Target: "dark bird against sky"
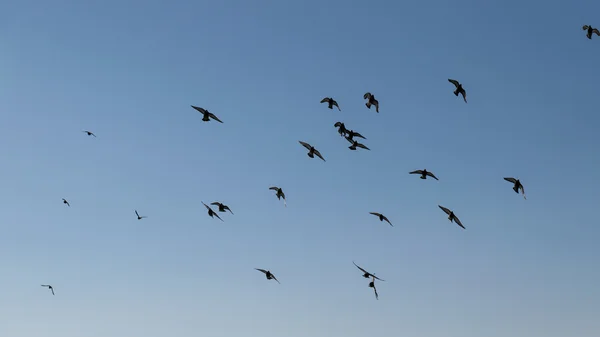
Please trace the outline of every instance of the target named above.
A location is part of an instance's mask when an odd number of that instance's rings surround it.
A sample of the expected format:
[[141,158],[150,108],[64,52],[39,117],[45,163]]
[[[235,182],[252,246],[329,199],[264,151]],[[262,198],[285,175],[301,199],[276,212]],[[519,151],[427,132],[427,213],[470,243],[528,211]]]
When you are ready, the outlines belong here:
[[328,103],[328,107],[329,109],[333,109],[333,106],[336,106],[340,112],[341,110],[338,104],[334,99],[329,97],[326,97],[322,99],[320,103]]
[[467,104],[466,93],[466,92],[462,85],[456,80],[452,79],[448,79],[449,82],[455,85],[456,88],[454,92],[455,96],[458,96],[460,93],[463,97],[463,99]]
[[447,215],[448,213],[448,219],[452,222],[454,221],[455,223],[464,229],[466,229],[462,224],[456,215],[449,209],[445,207],[438,205],[440,209],[442,209]]
[[379,103],[377,99],[375,99],[375,96],[369,92],[368,92],[363,95],[364,99],[367,99],[367,102],[365,103],[366,107],[370,109],[372,105],[374,105],[376,109],[376,112],[379,113]]
[[269,280],[273,279],[279,283],[281,283],[278,280],[270,271],[262,269],[256,268],[254,269],[257,270],[265,274],[266,278]]
[[428,171],[425,169],[421,170],[416,170],[408,173],[411,174],[421,174],[420,179],[426,179],[427,176],[429,176],[437,180],[439,180],[433,173]]
[[314,147],[307,143],[302,141],[299,141],[299,143],[307,149],[310,151],[306,154],[311,158],[314,158],[314,155],[316,155],[321,159],[324,161],[326,161],[325,160],[319,151],[314,148]]
[[219,220],[223,221],[225,220],[221,219],[219,215],[215,212],[207,205],[203,202],[201,203],[206,207],[208,211],[208,215],[211,217],[215,217],[216,216]]
[[211,121],[210,120],[211,118],[217,121],[218,122],[223,123],[217,116],[207,110],[203,108],[191,105],[191,107],[203,114],[203,116],[202,120],[205,122]]

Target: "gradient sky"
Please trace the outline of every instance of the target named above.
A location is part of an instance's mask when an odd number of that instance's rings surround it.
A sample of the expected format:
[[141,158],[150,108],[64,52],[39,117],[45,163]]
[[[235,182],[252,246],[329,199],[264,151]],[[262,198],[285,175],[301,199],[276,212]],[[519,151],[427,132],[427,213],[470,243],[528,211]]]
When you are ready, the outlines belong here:
[[[531,337],[600,336],[599,306],[600,294],[598,196],[600,185],[598,94],[600,36],[587,40],[582,24],[600,25],[598,1],[303,1],[22,1],[2,2],[0,14],[0,128],[2,180],[0,198],[0,337],[22,337],[313,336]],[[351,151],[332,125],[338,120],[363,134],[371,151]],[[200,201],[227,203],[236,215],[222,214],[225,223],[209,218]],[[387,281],[377,283],[380,297],[377,302],[352,260]],[[308,159],[299,139],[317,146],[328,162]],[[459,79],[467,91],[469,104],[454,96],[448,78]],[[225,122],[204,123],[191,104],[209,109]],[[366,109],[362,95],[369,90],[380,100],[380,113]],[[515,194],[503,177],[520,177],[528,198]],[[467,230],[450,223],[438,204],[454,209]],[[423,181],[407,172],[427,167],[441,179]],[[318,102],[327,95],[336,98],[343,111],[330,110]],[[267,188],[281,185],[289,199],[287,208]],[[271,282],[253,268],[270,269],[282,283]],[[386,213],[395,227],[379,222],[370,211]],[[55,286],[56,297],[39,285],[48,283]],[[138,222],[133,209],[149,217]],[[96,132],[97,138],[85,136],[83,128]]]

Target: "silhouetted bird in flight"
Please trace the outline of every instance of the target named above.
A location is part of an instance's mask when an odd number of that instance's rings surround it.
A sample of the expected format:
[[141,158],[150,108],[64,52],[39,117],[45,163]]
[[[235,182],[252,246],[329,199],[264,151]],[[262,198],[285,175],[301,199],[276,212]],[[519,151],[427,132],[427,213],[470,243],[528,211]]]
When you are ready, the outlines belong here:
[[421,174],[420,179],[426,179],[427,176],[429,176],[437,180],[439,180],[433,173],[428,171],[425,169],[423,170],[416,170],[408,173],[411,174]]
[[370,287],[374,289],[375,296],[378,301],[378,294],[377,290],[375,286],[375,278],[373,275],[373,278],[369,284],[369,288]]
[[137,210],[135,210],[135,214],[136,214],[138,220],[140,220],[144,218],[147,218],[147,216],[141,216],[139,215]]
[[449,210],[449,209],[442,206],[438,205],[447,215],[448,213],[448,219],[452,222],[454,221],[455,223],[464,229],[466,229],[462,224],[459,219],[453,212],[454,211]]
[[348,140],[353,141],[354,139],[354,137],[365,139],[367,139],[359,133],[352,130],[348,130],[347,133],[347,137],[346,137]]
[[220,212],[226,212],[228,210],[232,215],[233,213],[230,208],[226,205],[220,202],[214,202],[210,204],[213,205],[218,206],[219,213]]
[[55,295],[53,288],[51,285],[40,285],[43,287],[47,287],[50,291],[51,289],[52,294]]
[[341,110],[338,104],[334,99],[329,97],[326,97],[322,99],[320,103],[328,103],[328,107],[329,109],[333,109],[333,106],[336,106],[340,112]]
[[369,92],[366,92],[363,97],[368,100],[365,104],[367,108],[371,109],[371,105],[374,105],[378,114],[379,110],[379,104],[378,100],[376,100],[374,95]]
[[359,266],[353,261],[353,264],[360,270],[364,273],[363,276],[365,278],[367,278],[372,277],[377,279],[381,281],[385,281],[377,277],[373,274],[370,273],[361,267]]
[[583,30],[587,30],[587,34],[586,35],[588,39],[592,39],[592,34],[594,33],[599,36],[600,36],[600,31],[596,28],[591,27],[593,26],[588,25],[584,25],[583,28]]
[[383,215],[383,214],[375,212],[371,212],[369,213],[378,217],[380,221],[384,221],[388,222],[393,228],[393,226],[386,216]]
[[519,179],[511,178],[513,177],[505,177],[504,180],[508,181],[514,184],[513,189],[517,194],[519,193],[519,189],[520,189],[525,200],[526,198],[524,188]]
[[347,137],[344,138],[349,141],[352,145],[350,146],[349,147],[350,150],[356,150],[358,146],[359,147],[367,150],[371,150],[368,147],[363,144],[358,142],[358,141],[351,139]]
[[85,133],[89,136],[93,136],[96,137],[96,136],[93,132],[85,130],[81,131]]
[[262,269],[256,268],[254,269],[257,270],[265,274],[266,278],[269,280],[273,279],[279,283],[280,283],[277,279],[270,271]]
[[203,108],[191,105],[191,107],[200,112],[204,115],[203,116],[202,120],[205,122],[211,121],[210,120],[211,118],[221,123],[223,123],[217,116],[207,110]]
[[348,130],[346,128],[344,123],[337,121],[334,125],[334,127],[338,128],[338,132],[341,136],[345,136],[346,135]]
[[282,188],[274,186],[270,187],[269,186],[269,190],[273,190],[276,191],[276,195],[278,198],[279,201],[282,197],[283,198],[284,204],[284,206],[287,206],[286,202],[286,198],[284,193],[282,189]]
[[202,203],[208,210],[208,214],[211,218],[212,217],[216,216],[219,220],[223,221],[217,213],[212,210],[209,206],[202,202]]
[[69,202],[65,199],[63,197],[62,201],[63,199],[63,203],[70,207],[70,206]]
[[317,151],[314,147],[307,143],[302,141],[300,141],[298,142],[310,151],[306,154],[311,158],[314,158],[314,155],[316,155],[321,159],[324,161],[326,161],[325,160],[318,150]]
[[455,85],[456,89],[454,92],[455,96],[457,96],[461,93],[466,104],[467,103],[466,96],[466,91],[458,81],[453,79],[448,79],[449,82]]

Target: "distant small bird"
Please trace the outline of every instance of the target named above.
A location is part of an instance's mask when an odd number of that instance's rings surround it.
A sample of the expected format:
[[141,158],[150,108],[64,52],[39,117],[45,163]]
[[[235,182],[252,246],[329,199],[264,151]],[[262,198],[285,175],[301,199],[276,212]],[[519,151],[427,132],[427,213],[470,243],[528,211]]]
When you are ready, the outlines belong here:
[[513,189],[517,194],[519,193],[519,189],[520,189],[525,200],[526,198],[524,188],[519,179],[511,178],[513,177],[505,177],[504,180],[508,181],[514,184]]
[[367,139],[359,133],[352,130],[348,130],[347,133],[347,137],[345,137],[349,140],[354,140],[354,137],[365,139]]
[[65,199],[63,197],[62,201],[63,199],[63,203],[70,207],[70,206],[69,202]]
[[256,268],[254,269],[260,271],[263,273],[264,273],[267,279],[270,280],[272,279],[280,283],[277,279],[270,271],[262,269]]
[[591,27],[593,26],[587,25],[582,26],[583,30],[587,30],[587,34],[586,35],[588,39],[592,39],[592,34],[594,33],[599,36],[600,36],[600,31],[596,28]]
[[423,170],[416,170],[408,173],[411,174],[421,174],[420,179],[426,179],[427,176],[429,176],[437,180],[439,180],[433,173],[428,171],[425,169]]
[[378,294],[377,290],[375,286],[375,278],[373,275],[373,278],[371,282],[369,283],[369,287],[373,288],[374,290],[375,296],[378,301]]
[[358,146],[359,147],[367,150],[371,150],[368,147],[363,144],[358,142],[358,141],[351,139],[348,138],[348,137],[344,137],[353,145],[349,146],[350,151],[351,150],[356,150]]
[[374,95],[369,92],[366,92],[363,97],[368,100],[365,104],[367,108],[371,109],[371,105],[374,105],[376,108],[376,112],[379,113],[379,104],[378,100],[376,100]]
[[457,96],[461,93],[466,104],[467,103],[466,96],[466,92],[460,83],[456,80],[452,79],[448,79],[449,82],[455,85],[456,89],[454,92],[455,96]]
[[203,108],[191,105],[191,107],[200,112],[204,115],[203,116],[202,120],[205,122],[206,122],[210,121],[210,117],[218,122],[223,123],[217,116],[207,110]]
[[388,222],[393,228],[393,226],[386,216],[383,215],[383,214],[375,212],[371,212],[369,213],[378,217],[380,221],[384,221]]
[[140,220],[144,218],[147,218],[147,216],[141,216],[139,215],[137,210],[135,210],[135,214],[136,214],[138,220]]
[[455,223],[464,229],[466,229],[462,224],[459,219],[452,211],[445,207],[438,205],[447,215],[448,213],[448,219],[452,222],[454,221]]
[[341,110],[338,104],[334,99],[329,97],[326,97],[322,99],[320,103],[328,103],[328,107],[329,109],[333,109],[333,106],[336,106],[340,112]]
[[213,205],[218,206],[219,213],[220,212],[226,212],[228,210],[232,215],[233,213],[230,208],[226,205],[220,202],[214,202],[210,204]]
[[298,142],[310,151],[306,154],[311,158],[314,158],[314,155],[316,155],[321,159],[324,161],[326,161],[325,160],[318,150],[317,151],[314,147],[307,143],[302,141],[300,141]]
[[51,289],[52,294],[55,295],[53,288],[51,285],[40,285],[43,287],[47,287],[50,291]]
[[93,136],[96,137],[96,136],[93,132],[85,130],[81,131],[85,133],[89,136]]
[[223,221],[217,213],[212,210],[209,206],[202,202],[202,203],[208,210],[208,214],[211,218],[212,217],[216,216],[219,220]]
[[359,266],[353,261],[353,264],[360,270],[364,273],[363,276],[365,278],[373,277],[381,281],[385,281],[377,277],[373,274],[370,273],[361,267]]
[[334,127],[338,128],[338,132],[341,136],[345,136],[346,135],[348,130],[346,128],[344,123],[337,121],[334,125]]
[[278,198],[279,201],[282,197],[283,199],[285,208],[286,207],[287,207],[285,194],[284,193],[282,189],[282,188],[274,186],[270,187],[269,186],[269,190],[273,190],[276,191],[276,195]]

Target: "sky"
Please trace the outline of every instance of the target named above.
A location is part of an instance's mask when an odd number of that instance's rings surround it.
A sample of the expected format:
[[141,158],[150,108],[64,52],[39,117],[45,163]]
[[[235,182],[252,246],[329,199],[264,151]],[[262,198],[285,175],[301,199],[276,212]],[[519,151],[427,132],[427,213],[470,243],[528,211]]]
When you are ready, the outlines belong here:
[[[597,218],[600,161],[597,80],[600,36],[588,41],[581,25],[600,26],[598,1],[369,1],[63,1],[22,1],[0,4],[0,172],[2,179],[0,198],[0,336],[15,337],[310,336],[314,337],[382,335],[437,337],[590,337],[599,335],[600,227]],[[339,120],[365,136],[369,150],[351,151],[332,125]],[[224,201],[235,214],[221,213],[224,222],[209,217],[201,202]],[[352,261],[385,280],[377,283],[379,301]],[[224,122],[204,122],[191,105],[207,108]],[[503,177],[520,178],[528,200],[514,193]],[[448,78],[460,80],[467,92],[468,104],[454,94]],[[373,92],[380,102],[380,113],[365,108],[364,92]],[[299,140],[313,144],[327,160],[309,159]],[[451,223],[437,205],[453,209],[467,230]],[[425,168],[435,173],[440,181],[407,174]],[[319,101],[324,97],[335,98],[343,111],[331,110]],[[268,187],[281,186],[287,197],[287,208]],[[282,284],[270,281],[253,268],[270,269]],[[395,226],[384,224],[368,212],[383,212]],[[56,297],[39,285],[53,284]],[[149,217],[138,221],[133,210]],[[98,138],[87,136],[82,130],[94,131]]]

